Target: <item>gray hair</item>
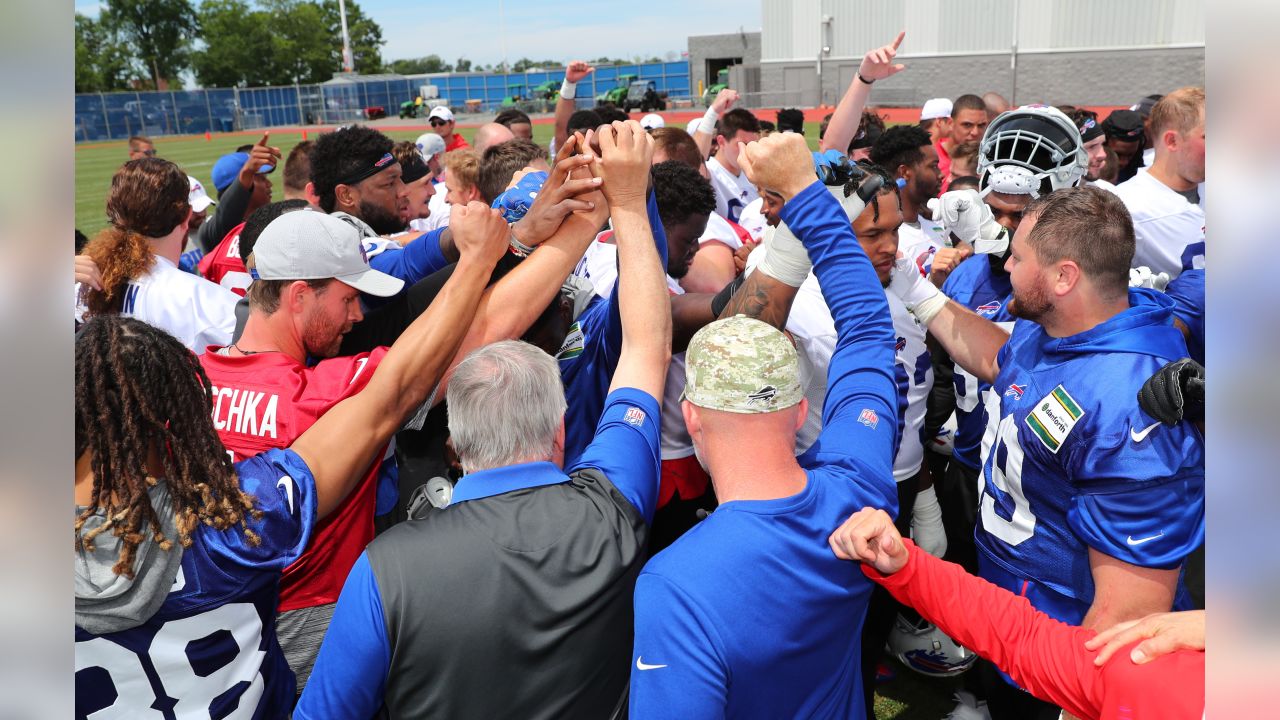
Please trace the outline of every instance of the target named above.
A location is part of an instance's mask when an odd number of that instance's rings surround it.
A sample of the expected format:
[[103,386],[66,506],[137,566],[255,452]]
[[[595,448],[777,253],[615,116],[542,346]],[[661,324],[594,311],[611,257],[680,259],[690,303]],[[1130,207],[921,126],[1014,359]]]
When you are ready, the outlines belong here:
[[447,392],[449,427],[454,447],[466,473],[526,462],[551,459],[556,434],[566,412],[564,389],[556,361],[541,349],[521,341],[508,340],[487,345],[472,352],[458,365],[449,381]]

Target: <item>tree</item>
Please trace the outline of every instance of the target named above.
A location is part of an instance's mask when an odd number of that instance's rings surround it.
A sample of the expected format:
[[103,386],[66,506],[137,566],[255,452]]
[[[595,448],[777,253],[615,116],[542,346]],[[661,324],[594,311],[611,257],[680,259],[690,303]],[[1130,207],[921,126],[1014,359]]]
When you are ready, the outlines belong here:
[[451,66],[442,60],[438,55],[433,54],[425,57],[394,60],[388,66],[389,71],[406,75],[430,73],[448,72],[452,70]]
[[193,53],[192,64],[198,83],[207,87],[252,86],[280,83],[283,73],[272,49],[275,42],[271,15],[264,11],[251,9],[246,0],[204,0],[200,9],[201,37],[206,47]]
[[472,70],[472,61],[468,59],[460,57],[455,64],[455,68],[457,72],[468,72]]
[[75,92],[102,92],[128,89],[131,81],[139,75],[130,51],[109,19],[98,20],[75,13],[75,61],[76,65]]
[[190,43],[197,30],[196,14],[189,0],[108,0],[102,11],[103,20],[119,30],[122,36],[132,44],[138,60],[150,76],[153,87],[159,88],[161,79],[177,78],[182,71],[190,67]]

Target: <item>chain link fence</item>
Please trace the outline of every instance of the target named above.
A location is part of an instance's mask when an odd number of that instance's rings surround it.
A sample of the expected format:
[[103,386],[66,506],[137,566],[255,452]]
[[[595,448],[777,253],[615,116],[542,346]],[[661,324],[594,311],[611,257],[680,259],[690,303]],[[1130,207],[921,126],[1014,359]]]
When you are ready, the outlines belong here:
[[[400,114],[402,103],[412,102],[425,86],[435,86],[439,100],[427,104],[445,104],[459,114],[494,112],[504,107],[514,106],[531,113],[552,111],[555,103],[539,91],[539,86],[557,91],[565,73],[562,69],[506,74],[471,73],[445,73],[411,76],[390,75],[338,77],[324,84],[253,88],[221,88],[180,91],[76,94],[75,99],[75,142],[128,139],[132,135],[156,136],[239,131],[270,127],[343,124],[369,119],[371,108],[393,117]],[[652,81],[673,105],[685,105],[691,94],[687,61],[597,67],[577,88],[578,106],[589,107],[605,93],[624,94],[627,84],[633,80]]]

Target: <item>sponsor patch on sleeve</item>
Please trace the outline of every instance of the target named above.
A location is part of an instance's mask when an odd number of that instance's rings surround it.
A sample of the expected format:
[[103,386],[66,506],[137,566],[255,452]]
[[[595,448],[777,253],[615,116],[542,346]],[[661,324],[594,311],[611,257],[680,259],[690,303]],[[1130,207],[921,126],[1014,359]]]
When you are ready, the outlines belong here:
[[1083,417],[1084,412],[1062,385],[1058,385],[1054,390],[1039,401],[1036,406],[1026,417],[1024,422],[1033,433],[1052,453],[1056,454],[1077,422]]
[[585,347],[585,335],[581,327],[580,322],[575,322],[570,328],[562,345],[555,356],[557,360],[565,360],[575,358],[582,354]]

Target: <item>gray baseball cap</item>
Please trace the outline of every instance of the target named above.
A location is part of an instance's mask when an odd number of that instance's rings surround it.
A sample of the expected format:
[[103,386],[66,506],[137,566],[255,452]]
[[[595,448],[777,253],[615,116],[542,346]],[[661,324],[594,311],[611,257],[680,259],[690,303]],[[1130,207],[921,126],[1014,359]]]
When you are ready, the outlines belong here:
[[307,280],[333,278],[369,295],[388,297],[398,294],[404,288],[404,281],[371,268],[364,250],[361,236],[354,226],[319,211],[305,210],[286,213],[271,222],[262,232],[253,248],[256,274],[260,280]]
[[700,407],[744,414],[773,412],[798,404],[803,397],[796,349],[783,333],[764,322],[741,315],[708,324],[693,336],[686,353],[686,385],[682,398]]

